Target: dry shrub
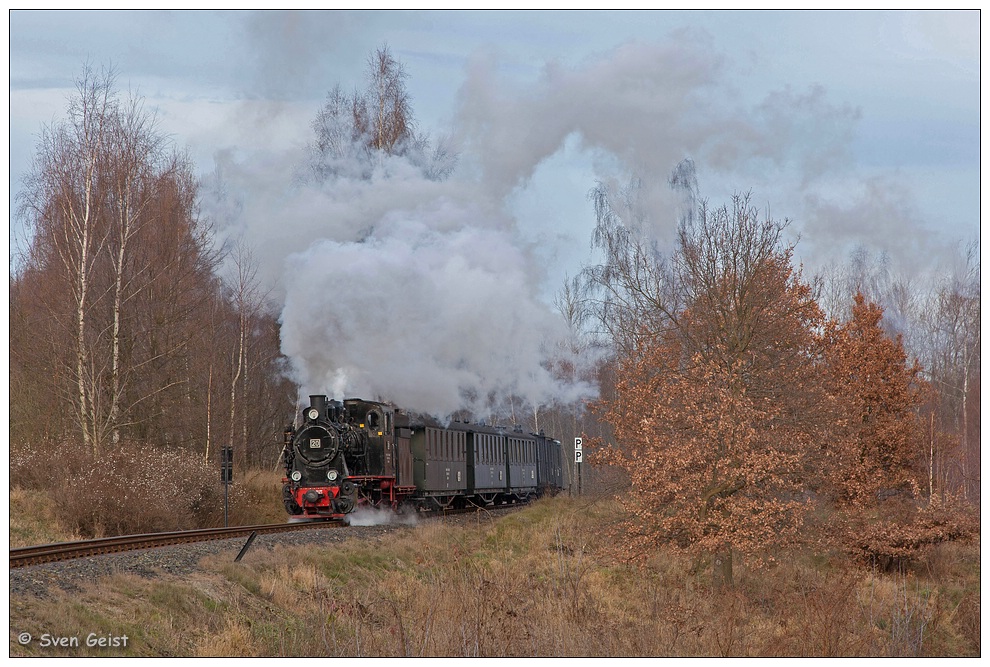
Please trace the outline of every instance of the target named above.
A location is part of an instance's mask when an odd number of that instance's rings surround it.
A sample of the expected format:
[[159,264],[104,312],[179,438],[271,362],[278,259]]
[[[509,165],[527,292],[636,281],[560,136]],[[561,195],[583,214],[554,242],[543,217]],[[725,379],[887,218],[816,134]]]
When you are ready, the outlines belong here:
[[[51,500],[58,520],[84,537],[177,530],[223,525],[223,489],[216,466],[205,463],[200,455],[184,450],[143,446],[138,443],[124,443],[97,456],[78,447],[53,458],[52,453],[67,449],[13,447],[11,454],[11,478]],[[239,506],[244,489],[235,483],[230,488],[229,504],[233,507]]]
[[887,572],[899,571],[923,558],[932,546],[950,542],[966,542],[979,533],[979,521],[967,504],[953,502],[935,503],[920,509],[908,502],[902,502],[898,506],[891,503],[885,505],[893,510],[885,512],[885,516],[875,517],[865,525],[861,522],[853,522],[846,540],[848,550],[856,560]]
[[878,636],[870,655],[907,657],[928,655],[926,649],[942,618],[942,609],[937,590],[923,589],[918,581],[908,577],[871,575],[866,579],[859,593],[863,619]]
[[953,613],[954,619],[954,624],[958,629],[962,640],[963,650],[967,647],[971,647],[974,655],[980,655],[981,645],[981,602],[979,592],[965,595]]
[[144,448],[132,444],[109,451],[69,478],[65,494],[67,502],[66,510],[72,524],[85,534],[121,534],[189,529],[217,523],[218,512],[222,512],[222,488],[217,482],[218,475],[214,466],[209,466],[198,456],[179,450]]
[[[759,655],[811,657],[832,657],[869,655],[875,639],[870,625],[862,618],[859,592],[863,573],[851,568],[817,569],[808,566],[796,559],[781,567],[747,573],[748,598],[760,601],[759,614],[764,624],[753,641],[752,654]],[[758,585],[765,590],[761,596],[754,596],[752,588]]]
[[[55,522],[84,537],[190,529],[224,525],[224,491],[217,465],[205,462],[200,454],[177,448],[151,447],[129,441],[96,456],[78,446],[63,445],[57,449],[50,443],[35,447],[12,446],[10,460],[11,488],[27,489],[39,500],[38,506],[51,507]],[[284,521],[285,515],[281,500],[281,477],[275,472],[254,470],[239,474],[228,488],[229,525],[251,525]],[[54,458],[52,452],[63,452]]]
[[[57,443],[45,440],[31,447],[11,443],[9,460],[10,488],[18,487],[37,490],[49,488],[55,474],[52,458],[54,452],[76,451],[80,448],[73,443]],[[63,454],[60,458],[58,469],[65,471],[72,466],[74,456]]]

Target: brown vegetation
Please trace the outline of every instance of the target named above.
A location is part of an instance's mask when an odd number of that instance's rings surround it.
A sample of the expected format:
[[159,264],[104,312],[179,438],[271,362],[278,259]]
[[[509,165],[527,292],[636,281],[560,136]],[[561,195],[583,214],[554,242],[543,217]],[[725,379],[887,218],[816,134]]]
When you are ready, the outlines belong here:
[[[11,547],[24,546],[53,541],[221,526],[224,519],[224,493],[217,466],[204,462],[198,453],[177,449],[142,446],[125,442],[97,456],[82,451],[61,459],[60,465],[51,465],[52,447],[30,448],[13,445],[10,458],[11,490]],[[284,521],[285,517],[280,501],[281,477],[278,473],[253,470],[238,474],[228,490],[229,524],[248,525]]]
[[[772,548],[794,543],[823,548],[841,546],[862,561],[889,567],[917,554],[922,546],[966,537],[978,529],[975,510],[950,492],[934,496],[935,434],[927,431],[919,409],[931,389],[918,360],[909,365],[900,335],[891,337],[881,326],[883,309],[857,292],[847,321],[826,320],[811,289],[792,265],[793,247],[782,244],[783,224],[764,218],[741,196],[729,207],[711,209],[704,203],[681,221],[676,249],[665,256],[640,225],[626,225],[615,210],[604,187],[594,192],[598,225],[595,242],[605,254],[605,264],[584,273],[593,312],[615,345],[614,382],[595,407],[612,432],[596,441],[592,461],[622,469],[631,485],[618,499],[632,513],[615,542],[617,555],[645,559],[659,546],[670,543],[698,557],[711,554],[716,581],[731,584],[734,551],[756,562],[769,558]],[[831,540],[821,541],[804,524],[816,512],[816,524]],[[940,467],[944,468],[945,446],[940,446]],[[929,469],[928,489],[923,489],[925,467]],[[973,423],[966,417],[962,440]]]
[[808,288],[790,269],[790,250],[779,248],[780,225],[762,220],[740,199],[731,210],[701,211],[696,226],[683,228],[673,281],[679,281],[684,306],[668,305],[669,318],[662,335],[640,332],[632,342],[633,353],[618,360],[617,400],[602,402],[603,417],[614,430],[616,446],[602,449],[597,460],[624,468],[631,475],[633,490],[620,500],[635,512],[634,540],[622,543],[632,556],[645,557],[661,542],[672,541],[698,554],[718,553],[721,580],[731,584],[732,550],[750,553],[765,551],[769,545],[793,542],[808,506],[799,496],[806,487],[809,448],[820,432],[822,395],[814,380],[818,370],[811,363],[817,342],[813,331],[823,317]]

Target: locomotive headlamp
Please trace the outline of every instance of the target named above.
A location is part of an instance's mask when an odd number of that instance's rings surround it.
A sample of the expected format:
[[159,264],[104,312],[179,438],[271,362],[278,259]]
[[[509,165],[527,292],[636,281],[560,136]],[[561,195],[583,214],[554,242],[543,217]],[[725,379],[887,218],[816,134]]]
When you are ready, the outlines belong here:
[[300,471],[293,471],[290,476],[292,480],[297,482],[301,480],[302,475]]
[[319,411],[315,408],[308,409],[307,415],[309,419],[314,421],[318,419],[319,415]]
[[338,476],[338,472],[332,469],[327,472],[327,476],[328,480],[332,482],[336,480]]

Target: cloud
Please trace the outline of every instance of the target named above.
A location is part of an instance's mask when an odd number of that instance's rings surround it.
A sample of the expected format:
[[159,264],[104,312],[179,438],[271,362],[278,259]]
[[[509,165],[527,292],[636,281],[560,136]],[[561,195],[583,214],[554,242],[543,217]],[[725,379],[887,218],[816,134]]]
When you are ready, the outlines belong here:
[[911,194],[906,185],[889,176],[872,176],[856,180],[845,180],[838,193],[828,194],[810,192],[805,195],[801,228],[806,234],[802,255],[819,258],[816,263],[820,266],[831,260],[843,259],[858,248],[880,249],[888,254],[899,272],[909,275],[928,265],[935,258],[948,256],[954,246],[947,240],[940,237],[926,226]]
[[668,173],[682,158],[691,157],[705,170],[740,173],[748,171],[798,169],[806,182],[849,163],[848,147],[858,115],[857,109],[830,103],[823,87],[813,85],[806,93],[788,88],[768,93],[758,104],[746,106],[729,78],[728,69],[704,33],[683,32],[660,44],[628,43],[606,55],[572,68],[550,63],[536,83],[514,83],[498,77],[497,62],[488,57],[473,62],[461,94],[458,119],[460,140],[478,160],[483,178],[497,193],[523,185],[539,164],[559,150],[570,135],[578,135],[583,146],[615,157],[628,173],[664,185]]

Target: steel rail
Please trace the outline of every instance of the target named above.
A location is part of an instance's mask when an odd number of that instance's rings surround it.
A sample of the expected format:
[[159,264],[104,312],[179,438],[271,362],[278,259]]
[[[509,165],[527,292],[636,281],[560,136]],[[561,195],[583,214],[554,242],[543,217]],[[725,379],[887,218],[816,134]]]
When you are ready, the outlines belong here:
[[258,533],[286,532],[303,529],[344,525],[338,522],[322,521],[214,528],[120,536],[78,541],[31,546],[10,549],[9,567],[11,568],[110,553],[118,553],[133,550],[238,537]]

